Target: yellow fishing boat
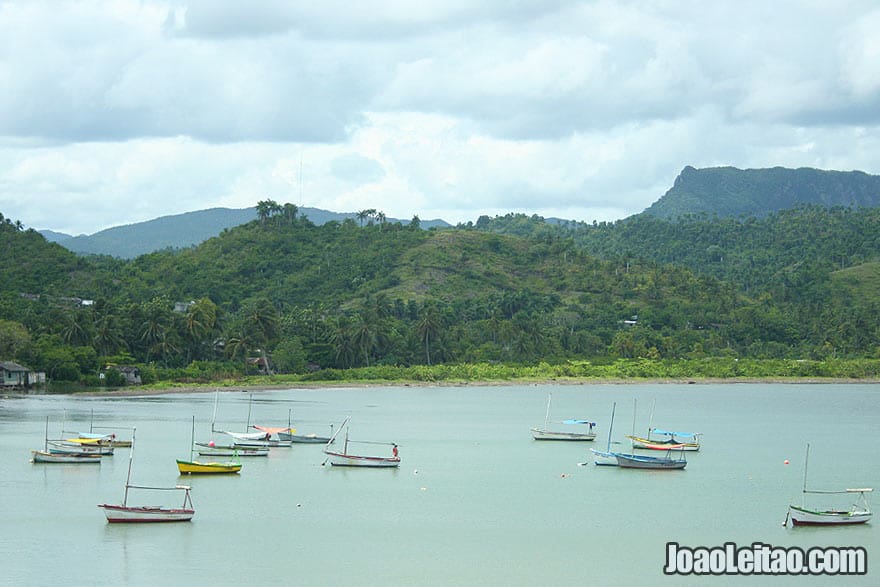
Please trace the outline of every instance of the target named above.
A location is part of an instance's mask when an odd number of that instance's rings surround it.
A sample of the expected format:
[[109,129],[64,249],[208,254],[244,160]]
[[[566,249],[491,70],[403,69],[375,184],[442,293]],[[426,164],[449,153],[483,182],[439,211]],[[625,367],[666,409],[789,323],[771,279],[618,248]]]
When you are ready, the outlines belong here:
[[180,474],[210,474],[239,473],[242,467],[241,463],[229,462],[207,462],[176,460]]
[[235,474],[239,473],[242,467],[241,463],[236,461],[220,462],[201,462],[193,460],[194,432],[194,422],[195,418],[193,415],[192,434],[190,446],[190,459],[186,460],[176,459],[177,465],[180,474]]

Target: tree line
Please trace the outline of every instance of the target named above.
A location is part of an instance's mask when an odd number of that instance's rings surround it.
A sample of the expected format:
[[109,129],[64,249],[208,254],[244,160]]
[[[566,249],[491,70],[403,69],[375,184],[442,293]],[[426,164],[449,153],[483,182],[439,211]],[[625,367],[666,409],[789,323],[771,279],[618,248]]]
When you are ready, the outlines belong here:
[[[763,220],[691,219],[679,224],[645,218],[606,224],[551,225],[539,217],[505,216],[440,231],[386,222],[383,213],[367,209],[355,219],[315,226],[292,205],[265,201],[257,204],[258,219],[187,250],[157,252],[126,261],[104,257],[77,257],[13,222],[0,222],[0,248],[26,263],[26,270],[8,272],[0,282],[0,358],[17,360],[57,381],[93,382],[106,364],[137,364],[150,377],[202,380],[263,371],[304,374],[330,370],[476,364],[537,365],[589,360],[596,366],[621,360],[790,359],[818,360],[877,357],[880,322],[876,299],[857,295],[865,279],[847,275],[856,285],[834,283],[834,272],[876,260],[879,222],[871,226],[876,211],[810,210],[787,212]],[[822,224],[827,230],[811,239],[801,233]],[[760,255],[751,266],[762,275],[750,274],[743,259]],[[800,255],[787,249],[799,238],[805,245]],[[677,262],[661,256],[681,253]]]

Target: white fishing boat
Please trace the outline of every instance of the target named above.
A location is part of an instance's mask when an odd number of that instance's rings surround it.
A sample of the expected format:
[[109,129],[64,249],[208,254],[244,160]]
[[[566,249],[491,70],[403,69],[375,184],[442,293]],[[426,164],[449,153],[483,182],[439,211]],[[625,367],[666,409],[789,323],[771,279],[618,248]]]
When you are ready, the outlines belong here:
[[[137,523],[156,522],[169,522],[190,521],[193,517],[195,512],[192,503],[189,486],[177,485],[173,487],[158,487],[131,485],[131,475],[134,447],[135,429],[132,429],[132,450],[130,454],[128,471],[122,504],[101,504],[97,506],[103,509],[108,522],[113,523],[133,522]],[[143,505],[137,506],[127,505],[130,489],[145,490],[156,492],[175,491],[183,492],[183,501],[181,507],[171,507],[159,505]]]
[[293,428],[291,421],[291,410],[289,410],[288,417],[288,426],[285,428],[267,428],[259,426],[253,426],[259,430],[273,430],[278,440],[290,442],[293,444],[325,444],[331,441],[334,435],[333,424],[329,424],[330,432],[329,436],[322,435],[314,433],[302,433]]
[[[794,526],[808,525],[815,526],[853,525],[867,523],[873,516],[868,503],[866,495],[872,492],[874,488],[851,488],[839,490],[808,490],[807,475],[810,447],[808,442],[804,466],[804,478],[802,494],[802,502],[800,506],[790,505],[784,526],[790,520]],[[845,495],[856,496],[855,501],[848,508],[832,509],[813,509],[807,507],[806,498],[807,494],[816,495]]]
[[[595,439],[597,435],[595,431],[596,423],[585,420],[577,419],[568,419],[557,422],[551,421],[550,416],[552,394],[548,394],[547,408],[543,427],[531,428],[532,435],[535,440],[581,441],[591,441]],[[557,425],[562,424],[562,427]]]
[[[246,432],[236,432],[224,430],[216,430],[215,425],[217,406],[217,398],[220,396],[218,391],[215,400],[214,418],[212,420],[212,434],[218,432],[226,435],[232,438],[233,445],[237,448],[242,449],[254,449],[278,447],[291,447],[291,441],[283,441],[272,437],[276,429],[264,429],[258,426],[250,426],[253,394],[250,395],[248,406],[248,414],[245,428]],[[252,428],[256,429],[256,432],[249,432]]]
[[[325,445],[324,452],[327,456],[323,464],[329,462],[333,466],[361,467],[372,468],[394,468],[399,466],[400,460],[397,444],[391,442],[349,441],[347,424],[350,419],[346,418],[339,430],[346,429],[344,445],[341,451],[330,451],[330,446],[335,437]],[[367,455],[350,452],[349,448],[351,444],[366,445],[378,445],[391,446],[392,456]]]

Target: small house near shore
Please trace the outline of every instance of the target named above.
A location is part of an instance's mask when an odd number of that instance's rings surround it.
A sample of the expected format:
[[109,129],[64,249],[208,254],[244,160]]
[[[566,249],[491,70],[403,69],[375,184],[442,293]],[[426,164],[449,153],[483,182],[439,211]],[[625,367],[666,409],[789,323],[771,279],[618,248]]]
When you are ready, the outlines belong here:
[[35,372],[24,366],[11,361],[0,361],[0,373],[2,373],[2,380],[0,383],[4,389],[13,388],[23,388],[45,384],[46,380],[45,373],[39,372]]

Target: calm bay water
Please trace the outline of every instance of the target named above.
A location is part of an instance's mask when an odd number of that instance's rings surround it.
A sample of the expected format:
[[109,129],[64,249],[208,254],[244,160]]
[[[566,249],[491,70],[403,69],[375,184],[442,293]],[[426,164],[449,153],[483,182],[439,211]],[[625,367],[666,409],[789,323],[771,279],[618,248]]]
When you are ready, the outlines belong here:
[[[615,585],[644,581],[680,585],[685,578],[663,576],[666,541],[692,546],[761,542],[777,546],[865,546],[870,570],[866,577],[813,578],[712,577],[711,584],[814,583],[878,584],[878,521],[859,528],[794,529],[782,527],[789,501],[800,500],[805,443],[811,441],[810,485],[823,488],[880,487],[880,452],[872,442],[880,415],[880,386],[872,384],[788,384],[662,385],[534,385],[298,390],[220,393],[217,428],[244,431],[251,410],[251,423],[286,426],[289,409],[300,432],[327,433],[326,423],[351,416],[350,439],[398,442],[402,459],[400,470],[341,469],[325,466],[320,444],[273,449],[268,458],[245,458],[241,476],[178,477],[174,459],[188,458],[192,416],[196,417],[196,441],[209,440],[214,393],[149,396],[129,398],[25,395],[0,397],[0,585],[177,585],[287,583],[359,585],[523,585],[536,583]],[[88,431],[89,426],[137,430],[132,483],[147,485],[191,484],[196,513],[192,523],[149,525],[108,525],[98,503],[120,503],[128,464],[128,449],[119,449],[99,466],[29,463],[30,450],[42,448],[46,415],[51,438],[65,431]],[[689,454],[686,471],[647,472],[593,466],[589,447],[605,448],[612,403],[617,402],[613,440],[632,432],[634,398],[638,401],[636,432],[645,432],[655,399],[654,426],[704,432],[702,451]],[[600,422],[595,443],[534,442],[528,428],[542,423],[549,392],[553,393],[553,418],[586,418]],[[129,503],[158,503],[153,496],[132,492]]]

